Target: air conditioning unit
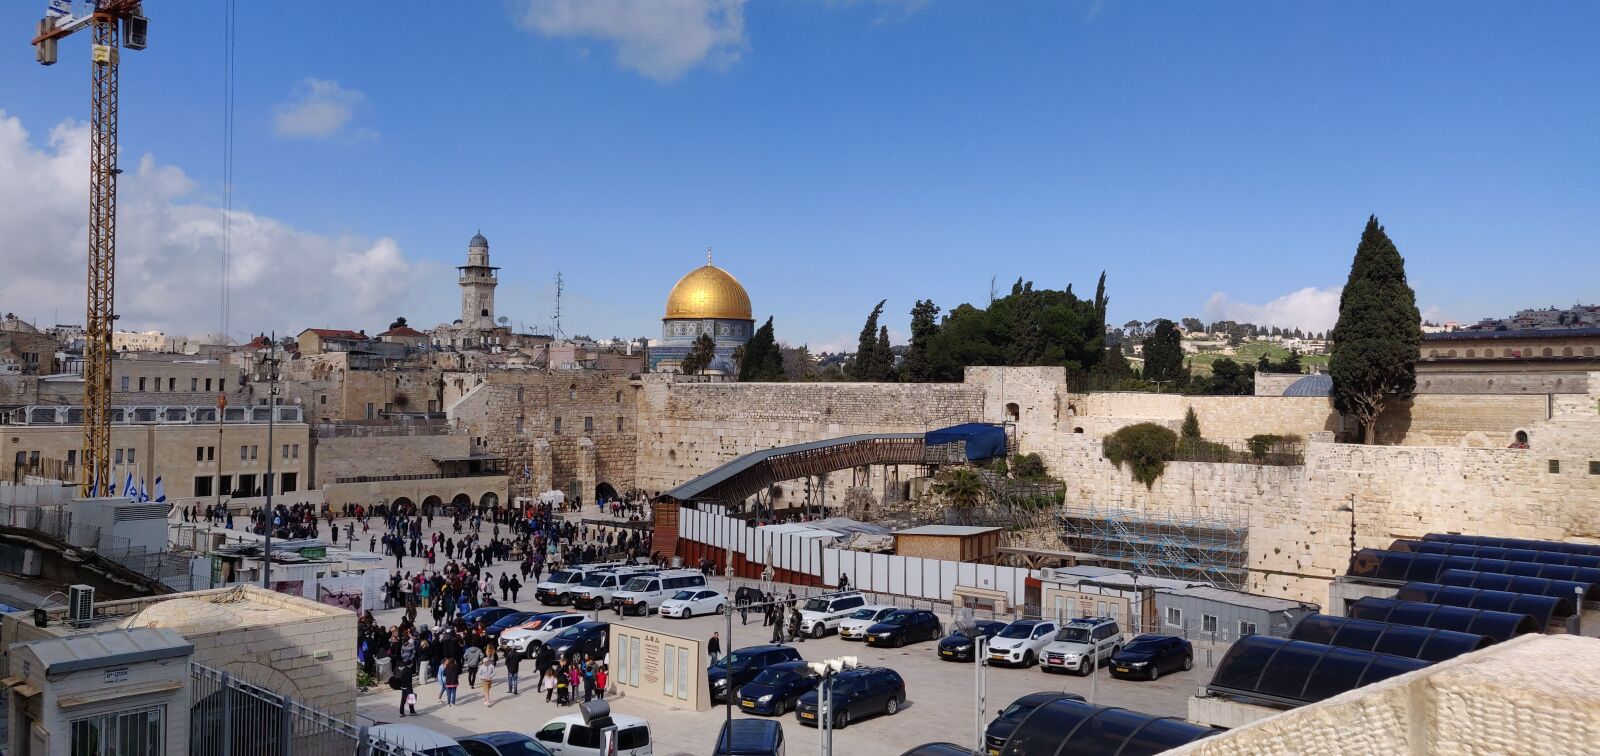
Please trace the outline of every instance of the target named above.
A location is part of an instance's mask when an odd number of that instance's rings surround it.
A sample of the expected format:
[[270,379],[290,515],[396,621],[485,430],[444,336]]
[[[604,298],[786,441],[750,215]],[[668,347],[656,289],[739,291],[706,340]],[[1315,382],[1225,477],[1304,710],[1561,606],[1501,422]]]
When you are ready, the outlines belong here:
[[1040,575],[1042,580],[1056,580],[1056,568],[1045,567],[1047,568],[1041,568]]
[[88,585],[76,584],[69,587],[69,609],[68,618],[70,623],[74,625],[81,625],[88,624],[93,619],[94,607],[94,588]]

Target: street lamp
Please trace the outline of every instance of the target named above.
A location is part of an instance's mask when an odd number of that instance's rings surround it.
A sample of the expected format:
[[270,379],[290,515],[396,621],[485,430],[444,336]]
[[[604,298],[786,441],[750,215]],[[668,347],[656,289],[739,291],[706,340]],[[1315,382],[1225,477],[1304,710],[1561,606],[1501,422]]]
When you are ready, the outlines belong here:
[[276,355],[277,343],[274,330],[269,355],[266,359],[269,380],[267,449],[265,517],[264,515],[265,535],[262,568],[262,588],[270,590],[270,554],[274,512],[272,505],[273,486],[274,422],[279,388],[276,382],[278,361]]
[[835,676],[840,672],[858,666],[857,656],[846,656],[816,662],[808,662],[808,667],[819,675],[817,721],[820,735],[819,742],[821,756],[828,756],[833,753],[832,744],[833,718],[832,684]]

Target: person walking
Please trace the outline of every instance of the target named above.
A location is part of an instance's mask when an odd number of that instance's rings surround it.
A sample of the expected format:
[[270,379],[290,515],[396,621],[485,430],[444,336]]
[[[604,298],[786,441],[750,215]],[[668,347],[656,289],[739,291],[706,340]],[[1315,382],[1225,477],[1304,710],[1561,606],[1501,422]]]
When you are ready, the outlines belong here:
[[713,633],[707,644],[707,651],[710,658],[710,662],[714,664],[721,655],[721,644],[719,632],[713,632]]
[[414,690],[414,683],[416,666],[412,664],[403,664],[394,675],[394,679],[391,684],[399,690],[400,694],[399,717],[405,717],[407,708],[409,705],[411,715],[416,717],[416,694]]
[[514,696],[519,694],[518,681],[518,672],[522,658],[521,654],[513,650],[506,652],[504,662],[506,676],[507,692]]
[[498,669],[498,662],[493,647],[490,647],[488,652],[482,662],[479,671],[479,676],[482,684],[485,707],[492,706],[492,685]]
[[540,688],[546,693],[546,702],[550,703],[558,687],[556,674],[554,668],[546,668],[540,679]]
[[519,589],[523,586],[522,582],[514,575],[509,579],[509,586],[512,603],[516,603]]
[[604,700],[609,680],[609,672],[607,664],[599,664],[595,676],[595,697],[600,700]]
[[850,582],[848,574],[841,572],[838,584],[838,590],[842,592],[844,591],[848,591]]
[[595,692],[598,663],[591,658],[586,658],[582,666],[582,673],[584,689],[584,702],[587,703],[593,700]]
[[468,645],[462,656],[462,665],[467,673],[469,687],[475,686],[477,674],[484,656],[483,650],[475,645]]
[[450,657],[446,662],[441,672],[443,679],[443,686],[447,706],[455,706],[460,675],[460,670],[455,659]]
[[[772,627],[772,632],[771,643],[775,645],[781,643],[783,639],[783,631],[786,624],[780,617],[778,620],[766,622]],[[772,610],[770,607],[768,610],[768,619],[772,620]]]

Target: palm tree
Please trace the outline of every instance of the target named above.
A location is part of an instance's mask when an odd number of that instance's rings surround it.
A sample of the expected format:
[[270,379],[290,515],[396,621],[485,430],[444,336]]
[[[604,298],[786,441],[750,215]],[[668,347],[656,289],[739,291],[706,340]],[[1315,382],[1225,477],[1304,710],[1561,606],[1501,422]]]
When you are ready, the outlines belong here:
[[977,506],[986,496],[988,492],[985,483],[975,470],[967,467],[953,467],[943,472],[932,488],[935,493],[943,497],[956,509],[969,510]]

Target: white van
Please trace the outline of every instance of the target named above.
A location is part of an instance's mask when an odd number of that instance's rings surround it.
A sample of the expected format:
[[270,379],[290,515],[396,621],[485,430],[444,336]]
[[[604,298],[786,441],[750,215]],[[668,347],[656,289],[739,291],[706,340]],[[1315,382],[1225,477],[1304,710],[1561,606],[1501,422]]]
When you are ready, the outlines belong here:
[[[534,733],[534,739],[557,756],[601,756],[600,730],[585,725],[581,714],[573,713],[551,719]],[[618,730],[616,756],[652,756],[652,743],[648,721],[638,717],[612,712],[611,717]]]
[[[468,752],[453,738],[417,725],[403,724],[384,724],[371,727],[368,731],[369,736],[385,745],[403,748],[411,752],[431,756],[469,756]],[[373,753],[389,753],[382,745],[376,745]]]
[[646,567],[627,567],[588,574],[579,585],[571,589],[571,601],[574,608],[587,609],[609,606],[614,593],[624,587],[632,577],[656,572],[656,568]]
[[695,569],[677,569],[632,577],[623,589],[615,592],[612,597],[612,605],[619,615],[636,613],[643,616],[657,610],[662,603],[682,589],[703,587],[707,585],[705,575]]
[[543,605],[571,605],[574,591],[591,574],[613,570],[622,566],[621,562],[604,564],[580,565],[554,571],[535,586],[535,598]]
[[801,631],[814,637],[819,638],[838,627],[843,620],[855,611],[864,607],[866,603],[864,595],[859,593],[846,593],[834,595],[810,598],[800,607],[801,623]]

